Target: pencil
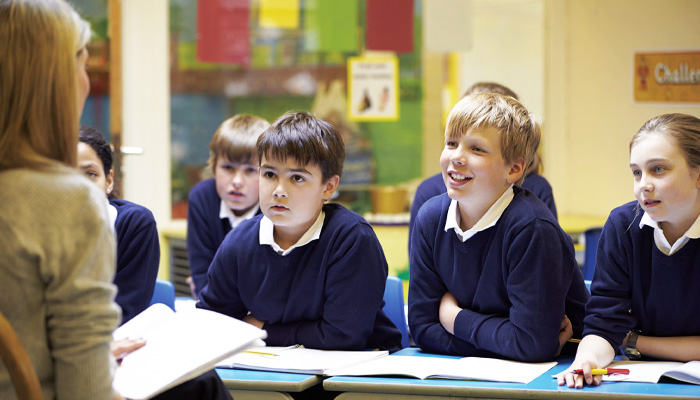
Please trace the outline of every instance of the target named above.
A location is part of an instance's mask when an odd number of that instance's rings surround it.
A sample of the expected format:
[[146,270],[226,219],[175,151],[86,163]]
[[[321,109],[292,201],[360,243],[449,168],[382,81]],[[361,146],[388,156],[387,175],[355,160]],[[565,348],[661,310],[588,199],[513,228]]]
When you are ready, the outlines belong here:
[[[604,368],[602,369],[591,369],[591,375],[605,375],[618,374],[629,375],[629,369]],[[576,369],[571,371],[571,373],[580,375],[584,373],[582,369]]]
[[243,351],[243,353],[254,354],[258,355],[271,356],[278,356],[278,354],[264,352],[245,350],[247,351]]

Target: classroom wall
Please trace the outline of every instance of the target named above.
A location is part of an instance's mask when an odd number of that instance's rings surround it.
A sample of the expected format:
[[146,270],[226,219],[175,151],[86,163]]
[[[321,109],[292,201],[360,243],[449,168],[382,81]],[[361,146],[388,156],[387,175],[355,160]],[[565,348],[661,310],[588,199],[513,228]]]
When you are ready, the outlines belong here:
[[546,0],[545,4],[546,20],[545,138],[544,147],[545,175],[552,185],[559,213],[604,216],[613,208],[633,199],[632,178],[629,168],[628,147],[631,138],[647,119],[664,113],[679,112],[700,116],[700,103],[635,103],[633,97],[633,52],[700,50],[700,2],[695,0],[586,0]]
[[170,118],[168,10],[169,0],[122,0],[122,21],[123,115],[123,125],[122,146],[139,147],[143,149],[143,155],[124,155],[122,171],[124,176],[123,197],[151,210],[160,228],[165,224],[170,222],[171,206],[171,186],[170,161],[171,157],[170,134]]
[[[474,82],[486,80],[500,82],[513,89],[527,108],[543,117],[543,139],[541,145],[546,177],[552,184],[559,214],[606,217],[611,209],[633,199],[631,177],[628,166],[628,143],[632,136],[647,119],[663,113],[680,112],[700,115],[700,104],[635,103],[633,99],[633,56],[635,51],[676,51],[700,49],[700,25],[696,22],[700,11],[700,0],[585,0],[471,0],[472,16],[473,49],[459,54],[460,62],[459,85],[462,91]],[[440,170],[437,164],[438,150],[430,148],[430,153],[424,155],[424,170],[427,176]]]
[[[683,112],[700,116],[700,104],[634,103],[633,98],[633,52],[638,51],[700,50],[699,0],[471,0],[473,49],[460,54],[460,91],[477,80],[495,80],[512,87],[520,96],[526,106],[543,117],[544,129],[542,148],[546,176],[552,185],[560,214],[606,216],[613,207],[633,199],[627,156],[629,139],[648,118],[667,112]],[[144,156],[125,156],[125,197],[144,205],[153,211],[160,225],[170,222],[170,118],[168,105],[167,0],[124,0],[122,4],[124,17],[124,145],[144,147]],[[438,160],[440,147],[432,137],[441,130],[434,122],[424,136],[423,172],[427,176],[439,171]],[[423,58],[437,69],[441,67],[443,59],[431,53]],[[437,109],[424,106],[424,111]]]

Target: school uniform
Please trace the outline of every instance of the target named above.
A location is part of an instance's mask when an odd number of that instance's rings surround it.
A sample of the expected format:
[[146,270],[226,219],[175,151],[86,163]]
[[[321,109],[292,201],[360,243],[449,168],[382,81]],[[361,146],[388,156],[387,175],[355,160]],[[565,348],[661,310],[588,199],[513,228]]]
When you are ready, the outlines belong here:
[[[217,250],[232,227],[232,212],[228,209],[228,215],[224,216],[226,210],[221,209],[226,207],[216,190],[216,183],[213,177],[196,184],[190,191],[189,198],[187,220],[187,247],[190,271],[195,287],[197,297],[207,282],[207,272]],[[255,207],[249,214],[240,218],[240,222],[260,213],[259,207]]]
[[554,217],[557,221],[558,216],[551,185],[548,182],[544,177],[535,173],[527,175],[521,186],[522,188],[530,191],[547,206]]
[[605,338],[615,350],[620,346],[626,335],[632,329],[641,329],[642,335],[655,336],[700,336],[700,323],[695,305],[700,304],[700,218],[689,230],[690,238],[678,240],[686,243],[674,244],[672,251],[656,244],[654,227],[658,226],[639,207],[637,201],[633,201],[613,210],[605,223],[598,246],[595,271],[591,288],[592,296],[586,307],[584,335],[593,334]]
[[[573,325],[574,337],[581,337],[585,304],[589,296],[580,269],[576,262],[571,238],[563,232],[547,207],[529,191],[514,186],[502,195],[473,228],[465,232],[459,230],[457,204],[445,194],[429,199],[419,211],[411,241],[409,301],[409,325],[416,344],[426,351],[464,356],[498,357],[532,362],[552,360],[559,347],[558,336],[562,319],[566,314]],[[449,291],[463,309],[455,319],[454,336],[445,330],[439,320],[440,300]]]
[[[414,227],[416,217],[421,206],[428,200],[447,191],[442,174],[443,173],[439,173],[424,180],[417,188],[411,208],[409,227],[409,239]],[[522,188],[530,190],[534,194],[547,205],[556,220],[558,217],[551,186],[545,178],[538,174],[533,173],[527,176],[521,186]],[[410,240],[409,242],[409,250],[410,248]]]
[[212,262],[206,287],[201,292],[198,307],[213,310],[242,320],[248,312],[264,323],[263,329],[268,333],[266,344],[276,346],[300,344],[310,348],[343,350],[382,349],[393,351],[400,349],[401,337],[398,330],[381,309],[388,268],[382,249],[370,225],[359,215],[337,204],[326,204],[315,223],[296,245],[284,251],[272,242],[273,224],[267,217],[259,215],[243,223],[227,235]]
[[109,201],[112,210],[109,214],[117,213],[112,217],[117,243],[117,268],[114,283],[117,287],[118,291],[115,301],[122,309],[122,324],[125,323],[148,307],[152,299],[159,266],[160,249],[159,238],[155,220],[151,212],[144,207],[125,200],[114,199]]

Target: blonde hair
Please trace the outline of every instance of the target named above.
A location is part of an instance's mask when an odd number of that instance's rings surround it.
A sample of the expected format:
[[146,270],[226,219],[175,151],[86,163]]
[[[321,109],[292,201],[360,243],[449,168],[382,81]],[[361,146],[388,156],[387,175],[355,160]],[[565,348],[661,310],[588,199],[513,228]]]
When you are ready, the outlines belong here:
[[215,133],[209,145],[210,155],[208,162],[208,169],[214,174],[218,158],[224,156],[230,161],[242,163],[257,164],[257,154],[256,145],[258,137],[270,126],[270,123],[264,119],[256,116],[245,114],[238,114],[224,121],[219,127]]
[[659,115],[651,119],[646,122],[633,137],[629,146],[630,152],[635,144],[645,136],[655,133],[667,135],[674,139],[681,151],[688,165],[691,169],[700,166],[700,119],[692,115],[677,113]]
[[[449,115],[445,134],[446,138],[455,139],[460,138],[470,130],[481,130],[493,128],[500,132],[500,144],[502,157],[507,164],[513,163],[520,159],[525,160],[525,170],[526,172],[532,163],[541,138],[541,131],[539,117],[528,112],[526,108],[513,97],[496,93],[481,93],[464,97],[454,106]],[[519,186],[525,178],[526,174],[524,172],[522,177],[515,184]]]
[[0,170],[24,167],[41,169],[54,168],[61,163],[74,166],[76,162],[80,110],[78,108],[76,81],[77,55],[84,47],[90,37],[90,27],[64,0],[0,0]]

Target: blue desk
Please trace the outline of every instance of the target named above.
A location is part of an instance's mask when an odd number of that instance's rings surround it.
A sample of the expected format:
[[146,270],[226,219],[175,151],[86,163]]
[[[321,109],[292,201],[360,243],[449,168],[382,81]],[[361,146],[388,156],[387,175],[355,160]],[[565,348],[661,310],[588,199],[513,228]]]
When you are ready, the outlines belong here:
[[[656,384],[616,382],[605,382],[596,387],[586,386],[582,389],[571,389],[565,386],[558,386],[557,381],[550,376],[565,370],[574,359],[571,357],[559,359],[559,364],[546,373],[527,384],[475,381],[439,380],[425,380],[405,378],[367,377],[333,377],[322,382],[325,390],[343,392],[336,400],[369,399],[388,399],[422,398],[437,399],[446,397],[468,399],[486,398],[491,399],[635,399],[643,398],[645,400],[700,399],[700,386],[687,384]],[[413,347],[396,353],[392,356],[412,355],[419,356],[424,354]]]
[[268,399],[273,400],[280,399],[292,399],[289,392],[301,392],[321,383],[323,378],[315,375],[309,375],[286,373],[254,371],[221,368],[217,368],[216,371],[228,389],[234,399],[238,400],[255,399]]

